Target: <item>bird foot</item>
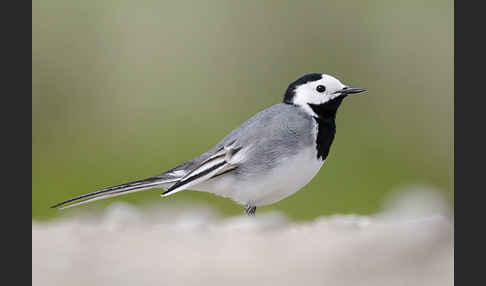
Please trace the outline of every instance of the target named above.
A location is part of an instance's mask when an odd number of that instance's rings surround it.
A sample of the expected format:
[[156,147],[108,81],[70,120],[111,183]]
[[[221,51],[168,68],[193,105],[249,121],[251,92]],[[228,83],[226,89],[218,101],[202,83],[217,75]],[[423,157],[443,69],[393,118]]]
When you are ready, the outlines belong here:
[[248,205],[245,206],[245,211],[248,216],[254,216],[256,211],[256,206]]

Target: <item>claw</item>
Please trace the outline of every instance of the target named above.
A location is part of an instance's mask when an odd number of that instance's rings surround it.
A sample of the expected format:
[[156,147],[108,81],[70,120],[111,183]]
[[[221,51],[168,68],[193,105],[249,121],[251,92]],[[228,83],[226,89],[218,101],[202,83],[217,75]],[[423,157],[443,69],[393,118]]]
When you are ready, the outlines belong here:
[[248,216],[255,216],[256,208],[256,206],[253,206],[249,204],[248,203],[245,207],[245,211]]

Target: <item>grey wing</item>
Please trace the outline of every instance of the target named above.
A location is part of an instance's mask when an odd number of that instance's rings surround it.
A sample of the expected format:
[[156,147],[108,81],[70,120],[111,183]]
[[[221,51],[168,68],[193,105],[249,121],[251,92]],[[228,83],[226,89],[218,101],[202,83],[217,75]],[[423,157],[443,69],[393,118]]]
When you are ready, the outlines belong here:
[[[237,144],[237,140],[234,140],[229,143],[225,144],[224,139],[223,142],[218,145],[216,151],[208,157],[204,155],[196,159],[196,161],[201,161],[201,157],[203,157],[202,162],[198,163],[195,167],[185,171],[179,170],[185,174],[176,182],[169,187],[166,192],[163,193],[162,196],[167,196],[192,187],[193,186],[219,175],[229,172],[238,168],[238,164],[241,160],[241,157],[236,156],[244,146]],[[188,164],[190,165],[194,165],[194,160]],[[177,172],[176,168],[175,172]]]
[[162,195],[167,196],[188,188],[209,179],[235,170],[239,167],[239,163],[245,159],[241,154],[236,158],[232,157],[242,149],[249,150],[263,138],[271,119],[280,113],[281,104],[277,104],[256,114],[241,125],[233,130],[226,136],[214,147],[209,151],[194,159],[186,162],[160,175],[163,176],[180,176],[178,180],[170,185]]

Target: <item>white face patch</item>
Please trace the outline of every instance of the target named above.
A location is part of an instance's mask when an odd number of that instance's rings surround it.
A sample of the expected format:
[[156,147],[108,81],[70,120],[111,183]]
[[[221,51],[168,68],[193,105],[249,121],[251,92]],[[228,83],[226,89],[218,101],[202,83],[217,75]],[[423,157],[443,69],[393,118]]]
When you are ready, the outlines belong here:
[[[337,79],[329,75],[323,74],[321,79],[316,81],[308,82],[304,84],[297,87],[294,91],[295,95],[293,98],[293,103],[302,107],[308,112],[314,116],[316,116],[313,110],[309,107],[309,103],[317,105],[325,103],[341,95],[338,91],[342,90],[345,86]],[[320,84],[325,87],[325,91],[321,92],[318,91],[317,88]]]

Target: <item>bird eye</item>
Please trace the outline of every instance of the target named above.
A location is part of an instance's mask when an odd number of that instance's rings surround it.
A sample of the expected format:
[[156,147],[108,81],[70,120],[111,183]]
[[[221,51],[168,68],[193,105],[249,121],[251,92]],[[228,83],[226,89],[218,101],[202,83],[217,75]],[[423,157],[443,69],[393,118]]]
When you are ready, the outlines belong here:
[[316,90],[320,93],[324,92],[326,89],[326,87],[322,85],[318,85],[316,88]]

